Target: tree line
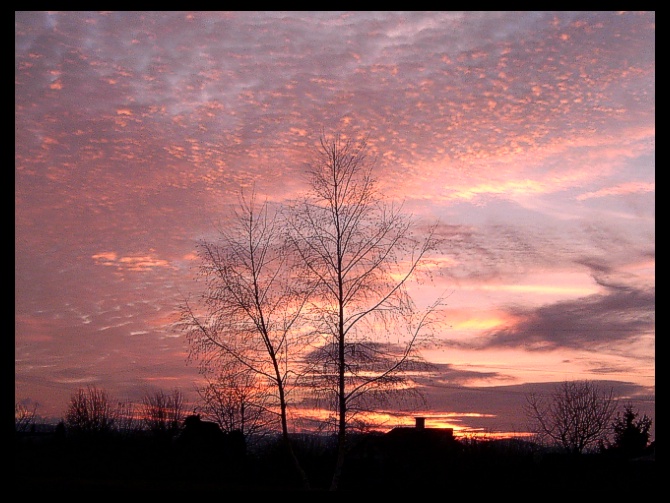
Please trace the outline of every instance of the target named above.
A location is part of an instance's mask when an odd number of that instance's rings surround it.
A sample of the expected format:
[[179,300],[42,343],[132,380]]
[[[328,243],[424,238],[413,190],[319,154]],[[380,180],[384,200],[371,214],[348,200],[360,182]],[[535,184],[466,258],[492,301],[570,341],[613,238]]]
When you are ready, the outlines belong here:
[[[118,486],[132,482],[148,489],[154,484],[188,484],[195,489],[202,487],[268,489],[273,488],[304,489],[303,481],[287,460],[280,436],[249,431],[244,436],[240,429],[225,430],[226,424],[207,414],[204,421],[186,410],[180,390],[148,392],[134,410],[129,404],[116,401],[101,389],[91,386],[73,392],[60,424],[46,438],[34,432],[36,410],[16,405],[17,471],[31,484],[82,483],[104,483]],[[543,396],[528,394],[525,412],[537,436],[499,441],[465,436],[438,442],[420,436],[421,430],[405,429],[405,433],[419,433],[405,438],[378,433],[360,434],[350,433],[342,489],[400,486],[410,483],[426,488],[435,486],[449,475],[462,481],[476,481],[477,473],[485,473],[489,483],[510,484],[526,480],[540,486],[565,478],[571,485],[600,487],[606,484],[622,488],[654,479],[654,466],[635,459],[655,459],[649,435],[652,420],[626,403],[621,407],[608,391],[589,381],[567,381],[555,387],[554,394]],[[290,435],[296,458],[301,462],[311,490],[331,489],[328,474],[337,461],[335,436],[313,435]],[[602,422],[603,415],[609,415],[610,420]]]
[[[568,454],[577,455],[613,449],[628,458],[639,456],[649,446],[652,418],[637,411],[629,401],[621,406],[611,390],[602,389],[595,381],[580,381],[566,381],[556,386],[549,396],[542,396],[532,393],[525,396],[527,404],[523,412],[528,420],[528,430],[533,434],[532,441],[537,445],[556,448]],[[170,392],[159,390],[146,392],[137,408],[132,403],[114,401],[105,390],[94,386],[77,389],[71,397],[59,426],[72,435],[91,436],[114,432],[124,433],[145,431],[157,437],[174,438],[183,430],[188,414],[185,408],[183,393],[176,388]],[[252,407],[233,390],[226,390],[224,385],[213,392],[209,383],[201,391],[201,396],[205,401],[200,409],[206,419],[217,425],[223,433],[240,433],[247,443],[256,441],[277,432],[270,421],[262,420],[255,414],[245,417],[245,410]],[[15,432],[28,433],[34,430],[37,423],[36,406],[29,408],[17,401],[15,405]]]
[[[255,490],[306,489],[301,477],[289,463],[281,435],[242,434],[240,429],[226,431],[215,421],[204,421],[184,409],[180,391],[147,393],[135,410],[145,415],[128,416],[129,404],[118,402],[101,389],[92,386],[74,391],[60,423],[49,433],[36,432],[34,410],[17,405],[15,423],[17,434],[16,473],[28,486],[73,489],[85,486],[161,488],[180,487],[194,491],[250,489]],[[496,487],[543,487],[561,482],[566,489],[641,490],[654,482],[655,469],[653,445],[649,443],[650,417],[638,413],[629,403],[613,409],[609,394],[588,380],[557,385],[554,394],[541,397],[529,395],[526,412],[532,420],[535,408],[542,413],[542,429],[536,430],[538,436],[499,440],[474,437],[437,437],[426,429],[405,428],[401,435],[374,432],[366,434],[349,433],[346,466],[338,491],[413,487],[417,490],[440,487],[441,481],[458,480],[460,484],[477,483],[481,476]],[[334,435],[289,435],[296,456],[313,491],[331,489],[332,470],[337,461],[337,444]],[[611,421],[601,425],[590,418],[601,418],[603,412],[612,411]],[[588,410],[573,405],[589,402]],[[585,400],[584,392],[596,400]],[[560,429],[570,423],[570,431]]]

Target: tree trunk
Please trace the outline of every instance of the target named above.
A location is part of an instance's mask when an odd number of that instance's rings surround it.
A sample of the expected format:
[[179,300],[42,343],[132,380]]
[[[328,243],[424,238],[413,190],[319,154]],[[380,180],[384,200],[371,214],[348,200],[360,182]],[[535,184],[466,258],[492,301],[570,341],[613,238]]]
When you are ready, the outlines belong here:
[[337,455],[336,462],[333,475],[331,482],[330,491],[338,491],[345,459],[346,445],[346,440],[345,431],[346,430],[342,429],[338,434],[337,451]]

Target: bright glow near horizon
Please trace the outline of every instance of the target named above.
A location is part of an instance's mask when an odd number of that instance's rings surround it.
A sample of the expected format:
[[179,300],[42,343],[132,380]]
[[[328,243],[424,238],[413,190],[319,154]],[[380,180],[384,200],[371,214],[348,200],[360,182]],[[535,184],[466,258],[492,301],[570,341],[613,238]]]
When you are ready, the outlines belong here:
[[412,287],[420,306],[445,293],[446,324],[423,354],[437,366],[434,372],[415,381],[428,398],[423,410],[377,411],[380,425],[412,424],[415,414],[435,418],[435,424],[494,435],[524,431],[521,409],[528,391],[549,392],[555,383],[573,379],[599,380],[653,418],[655,409],[655,12],[252,12],[15,12],[15,400],[38,405],[38,415],[59,418],[76,387],[95,384],[121,400],[139,400],[147,389],[179,387],[194,402],[197,368],[185,365],[186,341],[172,330],[177,302],[199,287],[194,283],[196,239],[211,237],[237,200],[239,187],[252,187],[271,202],[282,203],[306,189],[302,174],[322,129],[368,137],[382,191],[424,225],[438,220],[448,246],[430,267],[434,282]]

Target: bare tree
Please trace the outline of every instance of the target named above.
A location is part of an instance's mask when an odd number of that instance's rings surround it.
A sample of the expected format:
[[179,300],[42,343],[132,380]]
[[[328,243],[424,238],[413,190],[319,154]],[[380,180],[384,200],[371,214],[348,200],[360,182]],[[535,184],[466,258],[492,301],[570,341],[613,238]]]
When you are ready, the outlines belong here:
[[31,407],[19,402],[15,402],[15,431],[19,433],[24,433],[30,430],[30,429],[35,423],[36,410],[39,404],[35,403]]
[[135,404],[129,400],[124,401],[117,402],[116,415],[116,420],[115,427],[118,432],[125,435],[131,435],[140,430],[142,426],[141,421],[137,417]]
[[117,414],[117,410],[112,405],[109,397],[106,391],[95,386],[89,386],[85,389],[80,387],[71,397],[65,416],[64,422],[69,431],[79,434],[98,434],[110,432],[114,426]]
[[289,455],[304,485],[308,486],[307,478],[297,459],[290,441],[288,423],[289,396],[296,376],[294,355],[304,343],[299,324],[301,314],[309,292],[296,289],[303,284],[294,281],[294,270],[283,242],[283,233],[277,212],[272,211],[268,203],[257,205],[253,194],[248,200],[241,196],[232,227],[219,230],[219,239],[215,241],[204,240],[199,243],[198,252],[201,262],[200,272],[205,281],[204,292],[195,306],[187,301],[180,307],[181,315],[180,328],[186,331],[189,344],[189,359],[199,361],[202,373],[216,375],[217,369],[233,364],[247,370],[246,375],[254,375],[255,385],[262,389],[274,389],[274,409],[279,418],[283,438]]
[[305,271],[303,275],[319,285],[310,304],[311,321],[322,337],[306,360],[314,380],[313,389],[329,400],[336,424],[338,453],[330,490],[337,490],[344,465],[347,432],[357,411],[369,406],[368,399],[387,399],[392,390],[412,390],[408,373],[425,364],[417,350],[417,343],[439,301],[425,312],[419,311],[408,292],[407,283],[425,261],[428,253],[436,249],[438,242],[431,226],[420,240],[413,232],[411,218],[402,212],[402,206],[385,203],[371,174],[372,164],[366,158],[366,141],[356,142],[338,135],[330,138],[322,134],[316,160],[308,170],[311,191],[308,198],[293,207],[290,217],[291,241]]
[[259,387],[255,374],[251,372],[237,362],[230,362],[230,365],[220,368],[215,377],[206,376],[206,384],[197,390],[203,404],[201,408],[207,418],[217,423],[224,432],[240,431],[248,442],[261,437],[276,429],[277,423],[277,416],[271,411],[273,399],[272,389]]
[[534,393],[527,395],[526,415],[530,422],[530,430],[537,435],[540,441],[547,441],[562,448],[567,452],[573,454],[580,454],[606,441],[611,431],[611,419],[617,407],[617,401],[613,395],[613,390],[601,390],[597,384],[591,381],[566,381],[556,387],[550,397],[546,398]]
[[183,395],[179,389],[175,389],[170,393],[166,393],[162,390],[148,392],[143,396],[140,408],[141,418],[146,428],[153,433],[159,436],[165,436],[169,437],[175,435],[178,431],[184,415],[184,400]]

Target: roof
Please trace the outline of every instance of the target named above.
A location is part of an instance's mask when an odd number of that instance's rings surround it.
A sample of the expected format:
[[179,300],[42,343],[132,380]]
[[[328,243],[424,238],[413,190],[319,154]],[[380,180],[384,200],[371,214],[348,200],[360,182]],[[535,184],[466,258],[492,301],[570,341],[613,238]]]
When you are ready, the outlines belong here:
[[408,437],[417,438],[421,437],[445,439],[446,438],[453,439],[453,428],[421,428],[421,429],[414,427],[396,427],[386,433],[387,436],[399,438],[402,437]]

